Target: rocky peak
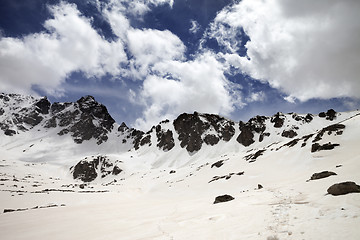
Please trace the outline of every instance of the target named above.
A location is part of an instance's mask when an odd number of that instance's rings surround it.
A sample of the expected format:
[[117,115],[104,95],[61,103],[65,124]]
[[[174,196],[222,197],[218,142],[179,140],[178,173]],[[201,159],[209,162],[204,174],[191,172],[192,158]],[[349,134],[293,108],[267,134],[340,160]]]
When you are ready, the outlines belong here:
[[82,97],[76,103],[55,103],[51,104],[46,97],[38,99],[30,96],[25,96],[17,94],[0,94],[0,112],[2,116],[0,126],[4,133],[9,136],[29,130],[39,125],[45,128],[51,128],[60,127],[59,135],[70,134],[76,143],[81,143],[85,140],[96,139],[98,144],[100,144],[108,139],[107,134],[113,127],[115,121],[108,112],[105,106],[99,103],[91,96]]
[[38,102],[35,103],[36,108],[37,106],[36,111],[37,111],[42,114],[48,114],[49,112],[49,111],[51,104],[48,100],[47,97],[43,97],[45,98],[41,98]]
[[326,112],[321,112],[319,113],[319,117],[324,118],[328,120],[333,121],[335,119],[336,119],[337,112],[335,110],[331,109],[330,109],[325,113]]
[[274,123],[274,127],[277,128],[281,128],[283,126],[285,117],[283,113],[279,112],[275,114],[271,119],[271,123]]
[[234,122],[233,122],[222,117],[214,114],[201,114],[194,112],[193,114],[189,114],[185,113],[181,114],[178,118],[174,120],[173,124],[175,129],[179,136],[180,144],[182,148],[186,148],[188,152],[192,152],[200,150],[204,141],[208,145],[214,145],[218,143],[220,139],[225,141],[229,141],[235,133]]
[[57,123],[58,123],[60,127],[64,127],[59,133],[59,135],[69,134],[70,133],[76,143],[81,143],[85,140],[89,140],[92,138],[96,139],[98,145],[108,140],[107,133],[111,131],[115,122],[108,112],[105,106],[99,103],[91,96],[81,97],[76,103],[54,103],[51,109],[53,115],[47,122],[45,126],[48,127],[56,127]]
[[266,125],[265,122],[268,118],[264,116],[257,116],[252,118],[246,123],[240,121],[239,126],[239,128],[241,132],[237,138],[238,142],[245,146],[248,146],[255,142],[254,136],[254,132],[258,133],[260,134],[259,139],[260,143],[263,140],[264,136],[268,136],[269,134],[264,133],[266,129]]

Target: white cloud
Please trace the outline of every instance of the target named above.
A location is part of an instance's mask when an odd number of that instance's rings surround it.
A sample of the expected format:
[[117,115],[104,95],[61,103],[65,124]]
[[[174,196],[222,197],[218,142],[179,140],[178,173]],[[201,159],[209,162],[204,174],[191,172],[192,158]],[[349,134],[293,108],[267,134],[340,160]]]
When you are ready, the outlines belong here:
[[197,33],[200,29],[200,27],[199,23],[195,20],[192,20],[190,21],[191,25],[191,29],[190,27],[189,32],[193,33],[193,34]]
[[179,60],[184,58],[185,47],[181,40],[177,36],[173,34],[168,30],[162,31],[150,29],[141,30],[137,29],[132,29],[127,32],[128,40],[128,49],[131,53],[133,58],[132,64],[133,62],[132,76],[136,78],[141,79],[145,77],[149,74],[150,68],[152,66],[156,63],[171,60]]
[[260,102],[265,100],[266,94],[262,91],[258,92],[255,92],[251,93],[249,97],[245,100],[248,102]]
[[[298,99],[304,101],[312,98],[353,97],[358,98],[360,94],[360,34],[360,2],[351,0],[340,1],[328,0],[311,1],[307,0],[302,1],[272,0],[267,1],[255,0],[244,0],[220,11],[214,21],[207,36],[215,39],[231,53],[225,56],[230,60],[232,65],[239,68],[244,72],[254,78],[268,82],[271,86],[279,89],[290,96],[288,100]],[[236,52],[241,44],[236,36],[242,28],[251,40],[246,44],[247,52],[247,57],[239,57]]]
[[75,5],[62,2],[59,4],[50,8],[54,18],[46,21],[44,25],[48,32],[27,35],[23,39],[9,38],[2,38],[0,41],[0,80],[2,84],[3,91],[10,92],[18,92],[34,94],[32,87],[36,85],[47,93],[53,95],[62,94],[63,90],[60,87],[70,73],[76,71],[82,71],[88,76],[94,76],[99,77],[108,73],[115,75],[120,73],[119,64],[126,59],[122,43],[120,41],[114,42],[109,42],[105,40],[92,28],[90,20],[82,16]]
[[195,60],[186,62],[178,61],[166,61],[159,63],[154,66],[157,75],[148,76],[144,82],[143,89],[141,93],[142,98],[146,101],[147,105],[143,118],[137,119],[135,126],[144,129],[148,128],[151,124],[155,124],[165,117],[172,119],[182,112],[190,112],[194,111],[205,112],[228,115],[235,109],[235,105],[241,105],[241,98],[238,92],[233,92],[234,90],[229,82],[224,75],[224,65],[217,60],[215,55],[209,52],[198,56]]

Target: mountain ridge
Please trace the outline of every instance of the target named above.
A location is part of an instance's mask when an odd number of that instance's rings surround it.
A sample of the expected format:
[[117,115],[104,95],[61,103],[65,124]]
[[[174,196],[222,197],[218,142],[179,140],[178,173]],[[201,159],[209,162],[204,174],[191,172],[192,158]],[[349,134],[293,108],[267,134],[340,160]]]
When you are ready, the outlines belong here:
[[[155,145],[160,149],[166,152],[175,147],[175,137],[180,141],[180,147],[186,149],[190,154],[198,151],[205,145],[213,146],[221,142],[228,142],[234,137],[239,144],[247,147],[257,142],[261,142],[270,137],[271,131],[285,139],[291,139],[298,136],[297,129],[306,124],[311,125],[314,118],[326,120],[330,123],[336,119],[340,114],[331,109],[318,115],[293,113],[285,114],[279,112],[272,116],[256,116],[245,122],[241,121],[237,122],[215,114],[191,113],[183,113],[171,122],[167,119],[161,122],[146,132],[128,127],[125,123],[117,124],[108,112],[105,106],[97,102],[94,97],[89,95],[81,98],[75,102],[50,103],[46,97],[38,98],[16,94],[0,94],[0,128],[6,136],[11,136],[32,130],[36,126],[41,126],[44,130],[58,128],[57,136],[71,135],[75,143],[80,144],[93,138],[99,146],[107,142],[110,134],[116,134],[118,138],[118,144],[130,143],[136,151],[141,147]],[[239,129],[240,134],[235,134],[235,129]],[[151,136],[155,132],[155,137]]]

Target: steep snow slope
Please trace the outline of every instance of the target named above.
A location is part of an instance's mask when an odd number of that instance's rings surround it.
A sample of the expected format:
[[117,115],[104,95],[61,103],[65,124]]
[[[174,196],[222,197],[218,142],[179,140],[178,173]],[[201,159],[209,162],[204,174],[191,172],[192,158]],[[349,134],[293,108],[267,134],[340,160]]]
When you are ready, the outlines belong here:
[[[348,181],[360,183],[360,151],[359,147],[360,125],[360,114],[356,112],[341,113],[315,116],[308,122],[307,115],[287,114],[277,114],[271,117],[257,117],[246,123],[238,123],[219,117],[197,113],[180,116],[181,121],[191,123],[186,130],[179,131],[179,126],[170,121],[164,121],[147,133],[140,133],[114,123],[112,130],[107,133],[108,140],[98,145],[98,139],[85,140],[80,144],[75,143],[72,134],[57,135],[63,128],[59,126],[44,130],[42,122],[27,131],[20,131],[12,136],[4,135],[0,137],[0,212],[0,225],[1,239],[108,239],[358,239],[360,219],[360,194],[356,193],[338,196],[327,195],[327,190],[332,184]],[[100,166],[96,170],[99,176],[89,183],[74,179],[70,168],[86,158],[90,163],[100,155],[104,156],[123,171],[116,175],[109,174],[102,179]],[[326,178],[308,181],[313,174],[329,170],[337,174]],[[215,197],[229,194],[235,199],[228,202],[213,204]],[[294,130],[297,135],[291,138],[282,136],[284,132]],[[234,132],[230,139],[224,137],[225,132],[232,132],[229,126],[233,126]],[[246,146],[238,142],[239,138],[253,143]],[[206,144],[205,137],[211,135],[208,139],[217,144]],[[225,131],[217,127],[217,123],[229,128]],[[169,129],[172,133],[173,144],[167,134]],[[141,144],[144,137],[151,141]],[[188,141],[181,146],[182,141],[187,137]],[[162,147],[174,145],[170,150]],[[162,132],[167,140],[162,142]],[[138,149],[133,148],[138,140]],[[239,137],[243,131],[245,138]],[[198,127],[195,133],[192,126]],[[103,168],[107,171],[113,167]]]

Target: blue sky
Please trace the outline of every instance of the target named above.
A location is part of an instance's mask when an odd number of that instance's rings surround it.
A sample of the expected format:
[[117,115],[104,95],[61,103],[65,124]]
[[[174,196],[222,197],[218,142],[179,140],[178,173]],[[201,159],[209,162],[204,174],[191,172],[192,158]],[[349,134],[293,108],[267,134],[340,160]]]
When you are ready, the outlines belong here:
[[234,1],[230,0],[148,0],[128,1],[124,0],[88,1],[1,0],[0,8],[0,91],[45,96],[52,101],[74,101],[85,95],[92,95],[100,102],[107,106],[112,116],[120,123],[124,121],[128,124],[145,130],[166,118],[172,119],[183,112],[197,111],[219,114],[235,120],[246,120],[255,115],[271,115],[279,111],[285,112],[316,113],[332,108],[338,111],[354,110],[360,107],[360,82],[360,2],[351,0],[339,1],[321,0],[317,1],[255,0]]

